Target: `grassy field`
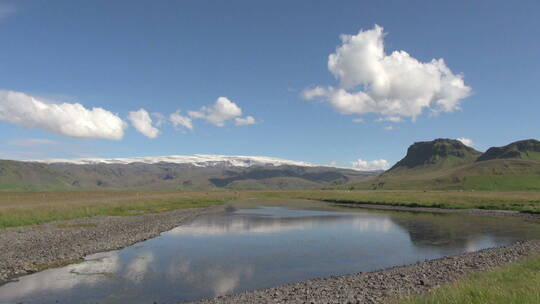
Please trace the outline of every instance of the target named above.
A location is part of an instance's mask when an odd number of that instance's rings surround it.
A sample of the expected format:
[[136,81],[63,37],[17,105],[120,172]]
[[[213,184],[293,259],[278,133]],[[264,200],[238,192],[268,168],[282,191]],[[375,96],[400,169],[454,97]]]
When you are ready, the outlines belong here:
[[103,215],[117,215],[121,216],[160,212],[183,208],[205,207],[223,203],[239,197],[240,193],[231,191],[190,191],[186,192],[174,191],[153,191],[149,192],[127,191],[91,191],[83,192],[63,191],[61,192],[0,192],[0,228],[38,224],[52,221]]
[[499,304],[527,304],[540,303],[540,256],[529,257],[527,260],[504,267],[484,272],[475,273],[464,279],[453,284],[436,289],[426,295],[397,302],[400,304],[478,304],[482,303]]
[[280,198],[296,198],[322,200],[331,202],[350,203],[377,204],[412,207],[426,207],[456,209],[471,209],[510,210],[533,213],[540,213],[540,192],[505,192],[483,191],[393,191],[371,190],[356,190],[352,191],[342,190],[319,190],[315,191],[277,191],[252,193],[251,196],[256,196]]
[[540,192],[502,192],[480,191],[405,191],[357,190],[353,191],[341,190],[283,191],[227,191],[61,191],[39,192],[0,192],[0,228],[37,224],[53,221],[101,215],[133,215],[166,211],[181,208],[205,207],[241,198],[270,198],[323,200],[330,202],[380,204],[415,207],[428,207],[458,209],[476,208],[485,209],[514,210],[522,212],[540,213]]
[[446,164],[453,159],[449,158],[439,166],[430,166],[390,171],[376,178],[364,182],[342,185],[337,188],[349,189],[353,188],[357,190],[379,189],[394,190],[432,190],[451,191],[455,190],[498,191],[540,191],[540,162],[536,161],[511,159],[501,159],[478,162],[453,167]]

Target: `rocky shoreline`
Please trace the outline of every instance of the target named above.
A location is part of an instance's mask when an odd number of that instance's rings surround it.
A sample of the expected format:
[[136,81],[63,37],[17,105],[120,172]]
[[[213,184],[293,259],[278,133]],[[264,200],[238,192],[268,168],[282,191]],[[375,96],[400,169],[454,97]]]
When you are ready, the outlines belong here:
[[430,289],[445,283],[452,282],[466,274],[475,271],[485,270],[504,265],[528,256],[534,253],[540,253],[540,240],[520,242],[508,246],[486,249],[480,251],[441,258],[404,266],[400,266],[372,272],[362,273],[324,278],[318,278],[272,288],[253,291],[194,302],[199,304],[232,303],[349,303],[383,303],[405,297],[424,293]]
[[188,223],[200,214],[223,211],[223,206],[214,206],[206,208],[180,209],[166,212],[133,216],[101,216],[48,223],[39,225],[11,228],[0,230],[0,285],[17,277],[36,272],[52,266],[58,266],[80,260],[90,254],[123,248],[135,243],[155,237],[162,233],[180,225]]

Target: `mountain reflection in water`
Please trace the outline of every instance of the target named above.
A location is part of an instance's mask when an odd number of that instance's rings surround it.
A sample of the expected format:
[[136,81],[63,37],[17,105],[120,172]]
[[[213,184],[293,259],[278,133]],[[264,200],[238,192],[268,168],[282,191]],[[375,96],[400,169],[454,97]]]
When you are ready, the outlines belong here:
[[230,209],[226,212],[201,216],[190,225],[178,227],[157,237],[121,250],[89,255],[85,262],[22,277],[19,281],[0,286],[0,302],[51,303],[93,302],[106,303],[125,303],[172,302],[192,300],[278,285],[317,277],[367,271],[501,245],[516,241],[540,236],[538,225],[518,220],[456,215],[440,215],[399,212],[304,210],[279,207],[260,207],[262,208]]

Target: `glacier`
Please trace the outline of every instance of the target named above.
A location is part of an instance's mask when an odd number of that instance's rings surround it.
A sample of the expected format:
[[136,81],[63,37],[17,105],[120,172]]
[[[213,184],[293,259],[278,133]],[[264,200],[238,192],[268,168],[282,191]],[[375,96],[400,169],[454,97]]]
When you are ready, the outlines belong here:
[[196,154],[192,155],[179,155],[157,156],[122,158],[85,158],[63,159],[47,159],[34,161],[49,164],[60,163],[86,165],[97,164],[126,164],[141,163],[148,164],[169,163],[189,165],[196,167],[241,167],[264,166],[276,166],[287,165],[313,167],[317,165],[306,162],[290,160],[272,157],[258,156],[237,156],[217,155]]

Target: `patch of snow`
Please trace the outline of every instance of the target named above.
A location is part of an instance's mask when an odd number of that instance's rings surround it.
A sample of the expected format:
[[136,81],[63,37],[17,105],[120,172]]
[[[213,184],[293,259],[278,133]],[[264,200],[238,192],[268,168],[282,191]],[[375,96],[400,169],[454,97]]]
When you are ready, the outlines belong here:
[[263,166],[279,166],[283,165],[306,166],[316,166],[310,163],[283,159],[271,157],[255,156],[238,156],[210,155],[196,154],[194,155],[176,155],[148,157],[118,158],[90,158],[68,159],[48,159],[36,161],[49,164],[56,163],[78,164],[82,165],[97,164],[120,164],[143,163],[147,164],[168,163],[191,165],[197,167],[240,167]]

